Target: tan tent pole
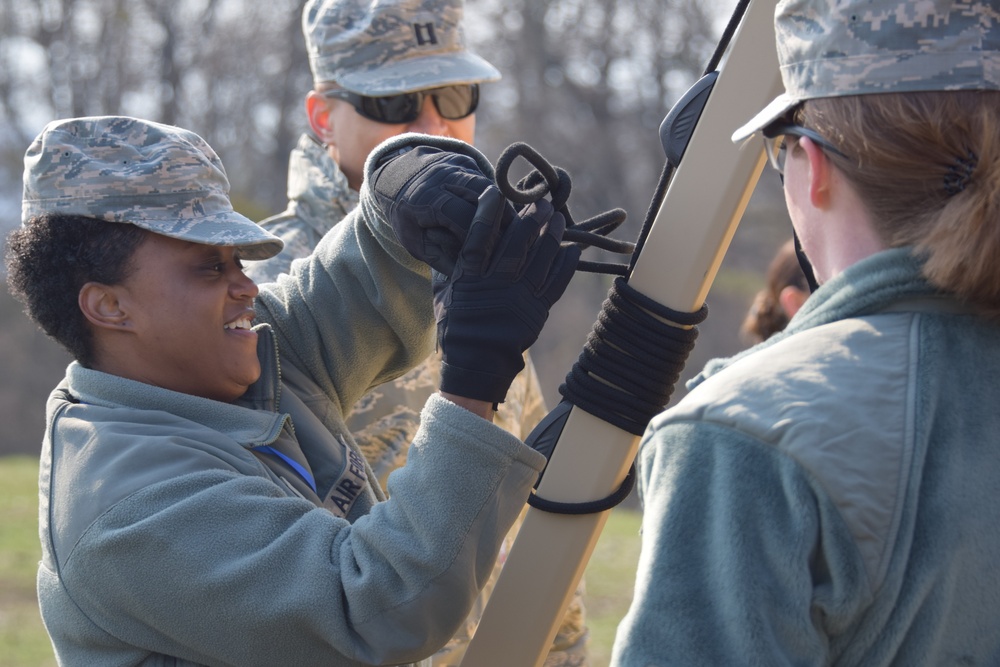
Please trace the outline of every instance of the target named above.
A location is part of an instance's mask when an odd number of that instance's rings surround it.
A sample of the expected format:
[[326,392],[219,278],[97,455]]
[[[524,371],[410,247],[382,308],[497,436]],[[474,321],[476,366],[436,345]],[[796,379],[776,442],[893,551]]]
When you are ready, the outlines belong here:
[[[701,308],[765,163],[760,141],[738,146],[729,141],[732,133],[782,91],[775,49],[773,17],[776,0],[752,0],[681,162],[676,170],[628,283],[631,287],[672,309],[691,313]],[[607,519],[608,512],[585,515],[552,514],[530,507],[462,665],[468,667],[541,667],[562,618]],[[585,502],[605,498],[620,486],[635,456],[640,439],[574,406],[536,493],[544,499],[559,502]]]

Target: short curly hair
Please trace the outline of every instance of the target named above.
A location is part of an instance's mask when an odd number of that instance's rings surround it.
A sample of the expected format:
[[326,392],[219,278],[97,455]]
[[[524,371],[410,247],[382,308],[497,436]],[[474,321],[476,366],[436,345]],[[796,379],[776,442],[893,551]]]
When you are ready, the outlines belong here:
[[47,334],[68,350],[79,363],[91,368],[94,360],[92,331],[78,304],[80,289],[88,282],[97,282],[109,285],[119,284],[128,277],[134,268],[132,261],[135,251],[149,232],[130,224],[114,223],[87,217],[55,214],[48,214],[32,218],[23,226],[12,231],[7,238],[6,260],[8,285],[12,294],[25,308],[25,312]]

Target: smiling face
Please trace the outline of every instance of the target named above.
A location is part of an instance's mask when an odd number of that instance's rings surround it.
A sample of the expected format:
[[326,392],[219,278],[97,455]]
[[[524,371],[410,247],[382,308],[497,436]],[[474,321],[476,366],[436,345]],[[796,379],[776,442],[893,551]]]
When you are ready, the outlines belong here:
[[210,246],[183,241],[156,234],[149,234],[136,251],[132,261],[133,271],[122,283],[109,287],[99,286],[100,292],[81,291],[81,308],[99,316],[88,316],[103,342],[101,360],[95,367],[100,370],[171,390],[227,402],[237,399],[260,376],[260,365],[256,353],[257,334],[250,330],[257,287],[242,271],[242,266],[233,247]]

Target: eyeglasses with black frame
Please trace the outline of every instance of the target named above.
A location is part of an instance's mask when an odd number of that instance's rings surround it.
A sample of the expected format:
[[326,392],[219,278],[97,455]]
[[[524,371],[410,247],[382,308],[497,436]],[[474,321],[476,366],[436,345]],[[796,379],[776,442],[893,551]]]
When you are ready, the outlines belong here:
[[843,152],[816,132],[806,127],[792,123],[774,123],[764,128],[762,132],[767,156],[772,167],[783,177],[787,148],[786,136],[803,137],[808,138],[823,149],[841,157],[850,159]]
[[468,116],[475,112],[479,101],[479,84],[459,84],[432,89],[386,96],[366,96],[342,89],[335,89],[322,92],[323,96],[344,100],[353,106],[359,114],[368,119],[384,124],[403,124],[413,122],[420,116],[425,98],[430,97],[442,118],[449,120],[459,120]]

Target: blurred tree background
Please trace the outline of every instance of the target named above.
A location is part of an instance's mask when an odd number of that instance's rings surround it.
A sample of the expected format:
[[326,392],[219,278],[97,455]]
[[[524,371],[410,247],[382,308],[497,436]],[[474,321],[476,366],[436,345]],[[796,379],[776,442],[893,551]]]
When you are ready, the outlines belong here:
[[[236,209],[256,220],[284,209],[288,151],[307,126],[302,99],[311,86],[300,23],[302,0],[39,0],[0,0],[0,233],[18,224],[22,153],[47,121],[64,117],[112,114],[137,116],[184,127],[199,133],[218,151],[229,171]],[[510,142],[525,141],[573,176],[572,212],[578,221],[617,206],[628,211],[628,221],[614,236],[635,240],[664,164],[657,129],[670,107],[703,72],[736,0],[467,0],[467,38],[471,47],[503,71],[504,80],[484,87],[478,119],[477,145],[493,161]],[[690,377],[708,358],[730,354],[743,347],[737,328],[772,255],[789,232],[777,178],[765,172],[709,297],[710,314],[684,377]],[[38,453],[43,425],[43,403],[70,359],[60,348],[37,331],[4,289],[0,293],[0,416],[4,425],[0,453]],[[558,388],[580,351],[611,282],[605,277],[578,273],[532,352],[551,405],[559,399]],[[706,178],[704,197],[712,198],[714,184]]]

